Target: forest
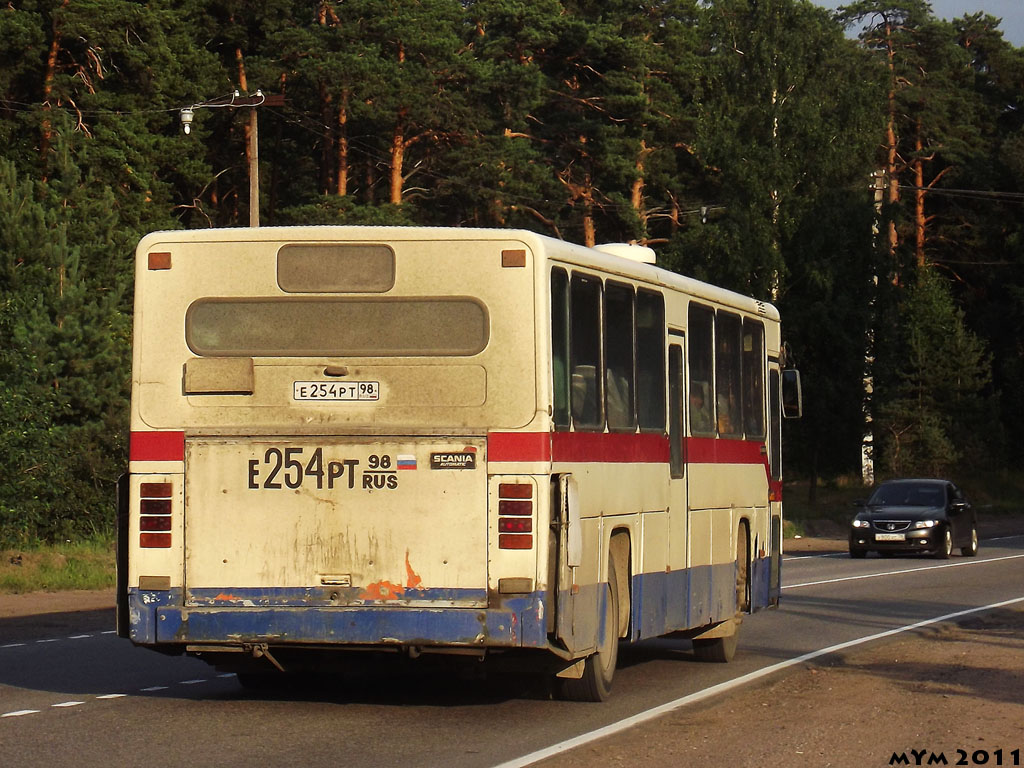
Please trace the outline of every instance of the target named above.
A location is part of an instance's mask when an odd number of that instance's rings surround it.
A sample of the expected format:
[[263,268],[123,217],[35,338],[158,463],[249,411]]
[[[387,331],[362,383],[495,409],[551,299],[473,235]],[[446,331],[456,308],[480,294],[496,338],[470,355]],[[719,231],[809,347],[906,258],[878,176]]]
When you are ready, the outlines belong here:
[[[654,247],[663,266],[777,304],[793,362],[803,375],[804,419],[786,423],[785,454],[789,478],[859,477],[866,433],[876,476],[1012,471],[1024,456],[1024,349],[1024,52],[1004,39],[999,20],[984,13],[941,21],[924,0],[856,0],[833,13],[804,0],[359,0],[13,0],[0,9],[0,543],[71,539],[112,529],[115,479],[126,469],[134,245],[149,230],[250,225],[248,154],[258,147],[260,224],[401,224],[524,228],[582,244],[633,241]],[[181,130],[184,109],[191,110],[190,132]]]

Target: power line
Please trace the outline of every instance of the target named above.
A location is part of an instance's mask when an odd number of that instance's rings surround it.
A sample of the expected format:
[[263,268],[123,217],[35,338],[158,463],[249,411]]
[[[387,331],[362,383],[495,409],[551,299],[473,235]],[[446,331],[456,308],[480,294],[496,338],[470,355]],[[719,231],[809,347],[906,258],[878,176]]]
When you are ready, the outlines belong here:
[[989,190],[982,190],[947,188],[931,188],[912,185],[899,185],[899,189],[903,190],[920,191],[943,196],[976,199],[994,200],[1008,202],[1024,203],[1024,193]]

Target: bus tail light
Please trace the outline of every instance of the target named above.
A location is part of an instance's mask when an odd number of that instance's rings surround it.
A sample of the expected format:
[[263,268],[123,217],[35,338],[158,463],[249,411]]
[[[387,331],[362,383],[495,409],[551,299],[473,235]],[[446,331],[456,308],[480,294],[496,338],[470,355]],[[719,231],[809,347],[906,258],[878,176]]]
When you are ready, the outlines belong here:
[[526,534],[501,534],[499,537],[499,548],[504,549],[512,549],[527,550],[532,548],[532,535]]
[[511,549],[525,550],[533,548],[533,485],[529,483],[499,483],[498,515],[499,549]]
[[139,520],[140,538],[140,548],[170,548],[172,544],[171,523],[172,525],[172,498],[173,487],[172,483],[142,483],[140,487],[140,516]]
[[498,524],[498,529],[500,533],[528,533],[532,532],[532,518],[499,518]]

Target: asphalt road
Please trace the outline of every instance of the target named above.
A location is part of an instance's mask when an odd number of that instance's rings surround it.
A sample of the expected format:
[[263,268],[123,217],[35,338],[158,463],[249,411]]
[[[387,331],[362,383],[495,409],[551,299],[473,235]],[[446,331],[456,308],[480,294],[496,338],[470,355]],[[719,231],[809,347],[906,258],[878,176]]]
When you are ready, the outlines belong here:
[[783,604],[779,610],[760,613],[744,621],[737,658],[730,665],[698,664],[687,641],[658,640],[622,649],[612,699],[603,705],[551,701],[543,687],[520,674],[489,680],[416,666],[391,665],[344,680],[324,679],[296,691],[259,696],[243,690],[233,676],[222,676],[202,662],[145,651],[92,626],[54,636],[45,629],[0,640],[0,766],[76,766],[145,765],[149,767],[190,765],[251,766],[467,766],[523,765],[546,750],[663,705],[819,650],[939,617],[1024,597],[1024,536],[983,542],[978,558],[954,557],[947,561],[913,558],[851,560],[843,556],[801,556],[785,561]]

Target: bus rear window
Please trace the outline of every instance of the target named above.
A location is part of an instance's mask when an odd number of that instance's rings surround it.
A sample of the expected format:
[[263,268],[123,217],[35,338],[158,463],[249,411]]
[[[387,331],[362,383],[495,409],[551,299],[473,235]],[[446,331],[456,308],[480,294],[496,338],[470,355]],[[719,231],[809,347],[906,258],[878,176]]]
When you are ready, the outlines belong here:
[[185,321],[187,345],[199,356],[321,357],[472,356],[486,348],[489,336],[488,313],[480,302],[469,298],[269,298],[206,298],[195,301],[188,309]]
[[291,293],[385,293],[395,286],[395,255],[391,247],[386,245],[325,243],[321,244],[287,244],[279,250],[277,263],[278,283],[282,290]]

